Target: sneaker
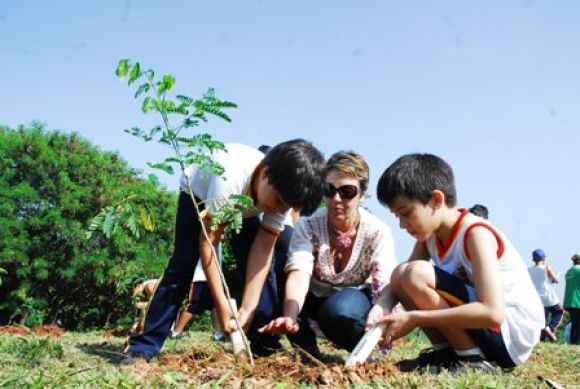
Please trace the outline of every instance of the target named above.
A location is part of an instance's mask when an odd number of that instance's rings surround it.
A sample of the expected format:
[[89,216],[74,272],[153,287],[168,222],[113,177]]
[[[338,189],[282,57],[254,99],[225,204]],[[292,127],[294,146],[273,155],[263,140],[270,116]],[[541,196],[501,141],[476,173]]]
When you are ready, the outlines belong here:
[[468,356],[457,356],[455,360],[447,369],[449,372],[456,373],[461,373],[473,371],[477,371],[487,373],[493,373],[500,367],[493,362],[489,361],[482,355],[470,355]]
[[449,368],[456,358],[456,354],[452,348],[449,347],[437,350],[431,348],[422,350],[417,358],[404,360],[397,363],[399,370],[406,372],[418,371],[439,373],[443,369]]
[[320,360],[322,355],[319,348],[317,344],[314,345],[302,347],[295,345],[294,348],[294,354],[300,359],[301,363],[306,364],[312,363]]
[[557,342],[557,337],[549,326],[546,326],[543,330],[544,334],[553,342]]
[[134,365],[139,361],[142,361],[149,362],[146,358],[139,354],[135,353],[127,353],[124,358],[120,361],[119,365],[122,367],[126,367]]
[[266,357],[271,355],[276,352],[284,349],[284,347],[278,338],[273,340],[263,341],[262,342],[252,341],[250,343],[250,347],[253,354],[258,357]]
[[174,340],[181,338],[183,334],[182,332],[176,332],[172,331],[169,337]]

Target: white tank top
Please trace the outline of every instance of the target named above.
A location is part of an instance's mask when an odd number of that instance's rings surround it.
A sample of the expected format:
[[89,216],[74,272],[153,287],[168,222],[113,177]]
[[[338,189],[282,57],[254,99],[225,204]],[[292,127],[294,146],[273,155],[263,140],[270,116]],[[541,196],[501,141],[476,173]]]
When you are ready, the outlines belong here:
[[498,247],[497,255],[505,305],[505,320],[501,327],[501,333],[511,359],[517,364],[521,364],[528,358],[539,339],[541,330],[544,326],[545,318],[542,304],[529,277],[523,260],[517,251],[501,232],[496,229],[487,221],[470,213],[466,210],[460,210],[461,214],[454,227],[449,243],[444,247],[433,234],[425,243],[428,251],[435,265],[445,271],[454,275],[472,285],[472,268],[466,246],[466,237],[474,227],[484,227],[491,231],[497,239]]
[[559,299],[555,290],[547,274],[546,265],[535,265],[528,268],[528,272],[544,306],[549,307],[553,306],[559,303]]

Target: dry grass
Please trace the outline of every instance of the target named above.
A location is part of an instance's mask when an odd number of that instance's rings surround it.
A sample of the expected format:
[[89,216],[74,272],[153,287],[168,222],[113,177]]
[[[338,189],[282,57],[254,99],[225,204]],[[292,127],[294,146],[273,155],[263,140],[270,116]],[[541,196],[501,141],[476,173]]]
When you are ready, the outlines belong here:
[[253,369],[244,362],[234,360],[227,344],[212,342],[208,333],[189,333],[179,340],[167,342],[161,357],[151,363],[140,363],[130,368],[120,369],[118,363],[122,357],[120,353],[124,339],[103,333],[65,333],[58,336],[0,332],[0,387],[36,387],[40,388],[85,387],[112,387],[116,388],[155,387],[230,387],[294,388],[323,386],[369,388],[383,387],[494,388],[508,388],[549,387],[549,381],[567,387],[580,387],[580,348],[576,346],[543,343],[538,346],[528,362],[510,373],[483,374],[475,372],[463,375],[428,375],[400,373],[393,364],[400,359],[415,356],[426,344],[420,337],[399,344],[388,357],[379,356],[379,361],[348,369],[343,366],[344,353],[323,342],[324,365],[303,362],[288,352],[282,352],[270,357],[258,359]]

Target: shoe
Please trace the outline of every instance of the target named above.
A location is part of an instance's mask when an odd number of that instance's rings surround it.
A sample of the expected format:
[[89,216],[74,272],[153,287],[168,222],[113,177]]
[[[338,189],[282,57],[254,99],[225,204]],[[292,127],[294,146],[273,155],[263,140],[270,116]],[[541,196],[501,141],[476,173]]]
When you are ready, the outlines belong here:
[[557,342],[557,337],[549,326],[546,326],[543,330],[544,334],[553,342]]
[[315,361],[320,361],[322,355],[317,344],[309,346],[301,347],[297,345],[294,345],[294,353],[300,360],[302,364],[312,363]]
[[403,372],[421,371],[423,372],[438,373],[445,369],[449,368],[456,359],[457,356],[452,348],[448,347],[443,349],[435,350],[431,348],[422,350],[417,358],[404,360],[397,363],[397,367]]
[[148,362],[150,361],[141,355],[136,353],[127,353],[125,357],[120,361],[119,366],[126,367],[134,365],[139,361],[143,361]]
[[213,340],[220,342],[224,342],[226,340],[226,336],[225,335],[222,331],[217,331],[213,336]]
[[277,339],[273,340],[269,340],[264,342],[256,342],[255,340],[250,342],[250,347],[253,354],[258,357],[264,357],[269,356],[276,352],[285,349],[281,342]]
[[470,355],[468,356],[457,356],[455,360],[447,369],[450,373],[463,373],[467,372],[476,371],[487,373],[493,373],[500,367],[493,362],[488,361],[483,355]]
[[182,332],[177,333],[177,332],[172,331],[169,337],[171,338],[169,339],[173,339],[175,340],[181,338],[183,334]]

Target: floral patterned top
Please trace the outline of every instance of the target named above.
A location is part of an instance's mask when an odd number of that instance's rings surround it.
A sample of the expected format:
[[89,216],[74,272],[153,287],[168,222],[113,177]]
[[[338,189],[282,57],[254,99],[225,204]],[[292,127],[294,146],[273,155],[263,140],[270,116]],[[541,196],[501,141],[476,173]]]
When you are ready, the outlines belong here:
[[301,217],[296,226],[291,241],[285,271],[301,270],[311,274],[310,290],[315,296],[324,297],[343,287],[368,288],[372,291],[373,303],[385,285],[389,282],[391,273],[396,264],[394,244],[390,228],[383,222],[363,208],[359,208],[360,216],[360,222],[350,258],[346,266],[342,271],[337,273],[335,269],[330,247],[327,212],[327,208],[321,208],[309,217]]

